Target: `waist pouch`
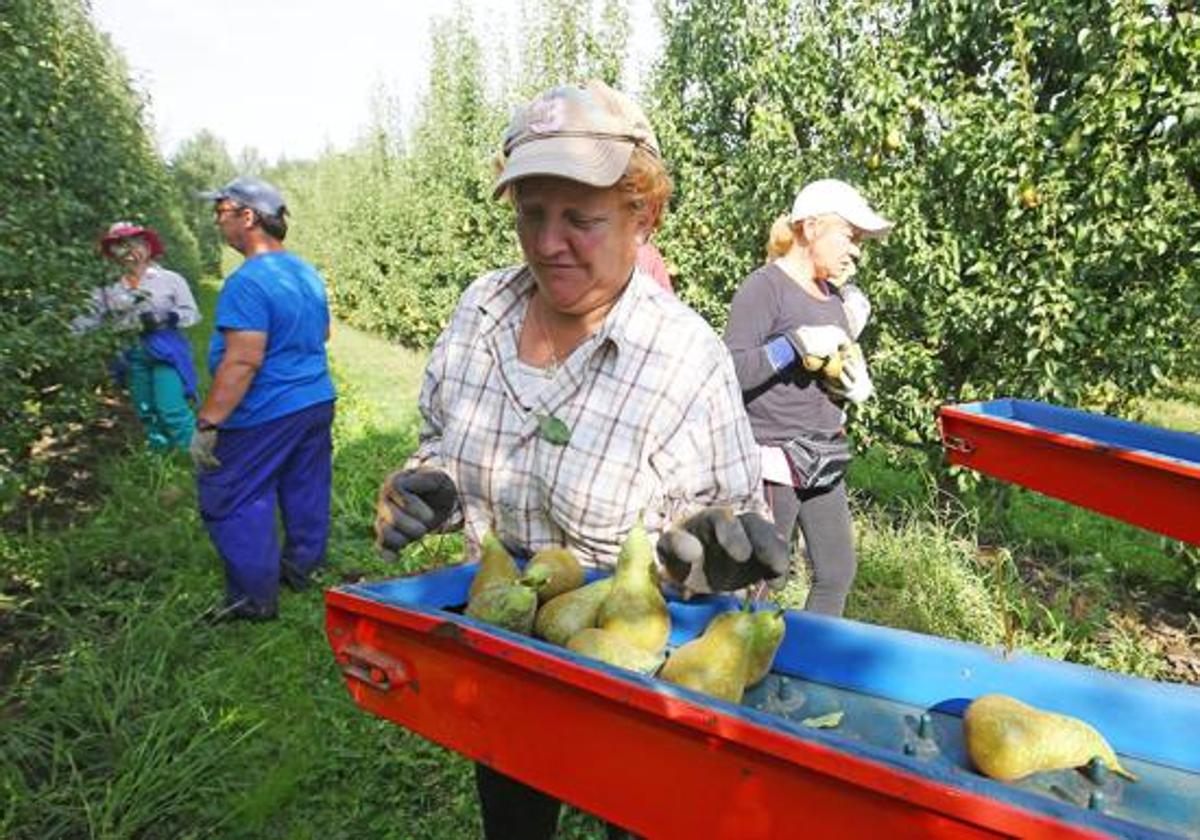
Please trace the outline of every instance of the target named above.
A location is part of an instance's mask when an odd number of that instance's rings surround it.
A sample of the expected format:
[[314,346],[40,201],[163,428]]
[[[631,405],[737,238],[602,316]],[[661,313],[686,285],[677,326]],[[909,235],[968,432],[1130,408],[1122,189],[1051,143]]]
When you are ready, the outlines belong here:
[[808,433],[795,437],[781,445],[792,471],[795,486],[806,491],[831,487],[843,478],[852,457],[848,439],[844,432],[832,434]]

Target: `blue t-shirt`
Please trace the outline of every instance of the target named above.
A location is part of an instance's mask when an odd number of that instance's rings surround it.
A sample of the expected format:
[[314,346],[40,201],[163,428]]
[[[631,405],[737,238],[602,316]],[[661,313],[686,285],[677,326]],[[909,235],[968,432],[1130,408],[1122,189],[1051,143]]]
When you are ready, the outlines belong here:
[[213,334],[208,355],[209,371],[214,374],[226,350],[224,330],[264,332],[268,335],[263,362],[242,401],[222,426],[232,428],[251,427],[336,398],[329,370],[325,343],[330,319],[323,279],[308,262],[284,250],[253,256],[227,278],[218,297]]

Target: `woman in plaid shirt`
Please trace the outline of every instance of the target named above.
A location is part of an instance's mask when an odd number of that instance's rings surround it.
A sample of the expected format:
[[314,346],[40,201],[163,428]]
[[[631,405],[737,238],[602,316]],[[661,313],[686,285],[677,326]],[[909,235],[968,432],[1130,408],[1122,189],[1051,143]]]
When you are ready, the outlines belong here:
[[[636,251],[654,233],[672,187],[649,123],[636,103],[598,81],[554,88],[516,111],[504,139],[503,165],[494,193],[512,200],[525,264],[484,275],[469,286],[432,352],[419,400],[423,421],[419,446],[403,468],[387,478],[380,493],[376,529],[381,549],[394,552],[429,532],[463,526],[472,552],[490,528],[518,555],[565,544],[586,564],[612,568],[622,542],[640,515],[653,536],[668,578],[684,593],[734,590],[762,580],[781,582],[788,566],[787,548],[768,519],[761,491],[760,456],[745,413],[732,361],[721,340],[703,319],[635,267]],[[482,766],[477,772],[487,837],[551,837],[557,821],[558,802]]]

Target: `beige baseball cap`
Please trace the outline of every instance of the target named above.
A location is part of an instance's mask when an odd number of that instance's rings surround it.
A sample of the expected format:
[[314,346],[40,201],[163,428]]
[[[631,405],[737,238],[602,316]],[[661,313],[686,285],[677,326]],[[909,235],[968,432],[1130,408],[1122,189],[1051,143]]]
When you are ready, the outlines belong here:
[[510,184],[522,178],[541,175],[561,177],[598,187],[612,186],[624,175],[635,147],[642,147],[659,156],[659,146],[649,122],[640,107],[628,97],[597,79],[584,84],[555,87],[515,111],[505,134],[503,148],[504,166],[494,187],[494,196],[499,197]]
[[797,195],[793,204],[790,219],[793,224],[807,218],[824,215],[835,214],[863,232],[864,236],[871,238],[882,237],[892,229],[894,224],[874,211],[863,196],[851,185],[836,179],[821,179],[810,183],[803,187]]

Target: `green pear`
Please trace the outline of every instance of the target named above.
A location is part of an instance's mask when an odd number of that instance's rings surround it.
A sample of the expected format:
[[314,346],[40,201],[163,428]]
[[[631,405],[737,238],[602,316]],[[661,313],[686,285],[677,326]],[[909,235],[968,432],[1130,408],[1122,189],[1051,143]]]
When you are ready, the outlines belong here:
[[556,546],[542,549],[534,554],[525,568],[525,575],[532,577],[544,575],[546,581],[538,586],[539,603],[544,604],[559,595],[581,587],[585,579],[585,573],[577,558],[568,548]]
[[751,645],[746,687],[755,685],[767,676],[785,634],[784,610],[779,608],[758,611],[752,614],[753,631]]
[[464,611],[466,615],[511,631],[527,635],[531,634],[537,608],[537,596],[535,587],[530,581],[520,580],[512,583],[498,583],[485,588],[472,597]]
[[1088,724],[1074,717],[1043,711],[1003,694],[990,694],[979,697],[968,706],[963,718],[964,734],[968,753],[975,766],[987,776],[1004,781],[1018,780],[1035,772],[1078,767],[1086,764],[1097,755],[1111,771],[1134,781],[1137,777],[1122,768],[1115,753],[1100,733]]
[[676,649],[668,658],[659,675],[664,680],[734,703],[740,703],[744,692],[751,663],[751,653],[755,632],[755,615],[742,609],[718,614],[709,624],[702,635]]
[[664,657],[660,654],[654,654],[632,644],[616,633],[598,628],[586,628],[573,635],[568,641],[566,647],[570,650],[599,660],[614,666],[646,674],[653,674],[662,665]]
[[647,533],[640,518],[624,541],[619,553],[612,589],[601,605],[597,617],[597,626],[615,633],[636,646],[653,654],[661,653],[669,637],[670,623],[666,602],[658,586],[655,556]]
[[498,584],[510,584],[516,582],[520,573],[513,559],[503,545],[494,531],[490,530],[484,536],[481,543],[482,554],[479,566],[468,592],[468,601],[473,600],[481,591]]
[[613,583],[613,577],[606,577],[555,597],[540,607],[535,617],[535,634],[554,644],[565,646],[570,638],[583,629],[595,626],[600,606],[611,590]]

